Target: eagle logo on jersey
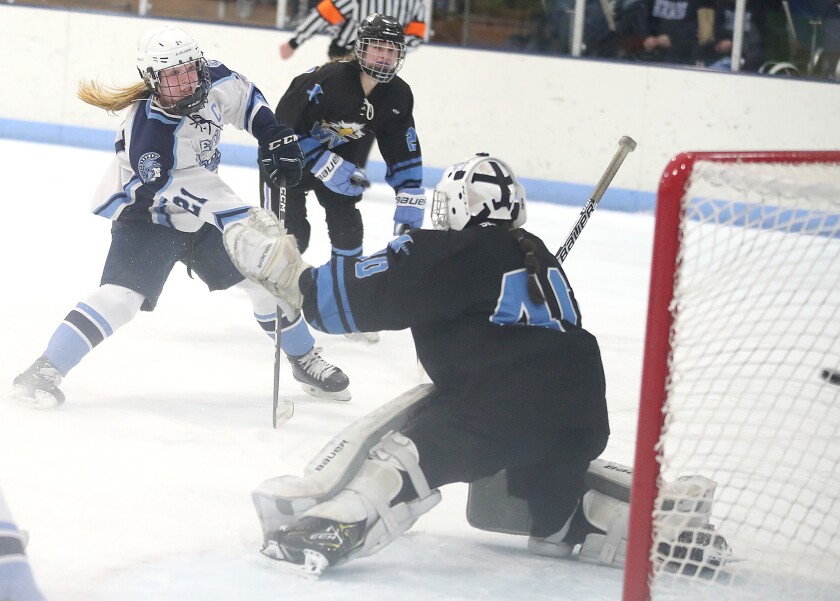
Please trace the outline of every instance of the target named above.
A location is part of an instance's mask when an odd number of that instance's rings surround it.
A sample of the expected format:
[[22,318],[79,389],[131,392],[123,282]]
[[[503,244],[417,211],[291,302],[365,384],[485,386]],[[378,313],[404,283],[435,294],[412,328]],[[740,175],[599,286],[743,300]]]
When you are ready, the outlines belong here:
[[153,152],[148,152],[141,156],[138,162],[138,170],[141,180],[145,183],[153,182],[161,176],[160,154]]
[[333,149],[351,140],[362,138],[365,135],[364,124],[341,121],[336,123],[321,121],[323,122],[316,122],[311,129],[310,134],[329,149]]

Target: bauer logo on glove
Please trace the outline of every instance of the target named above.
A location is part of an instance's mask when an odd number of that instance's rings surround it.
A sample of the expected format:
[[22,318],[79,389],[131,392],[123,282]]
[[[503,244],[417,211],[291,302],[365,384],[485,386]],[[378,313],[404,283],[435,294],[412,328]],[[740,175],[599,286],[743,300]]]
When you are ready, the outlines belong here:
[[352,197],[361,196],[365,188],[370,185],[365,173],[355,165],[332,152],[326,150],[310,169],[314,176],[333,192],[343,195]]
[[422,227],[426,203],[425,190],[421,188],[408,188],[400,191],[395,197],[396,207],[394,218],[394,235],[399,235],[410,229],[416,229]]

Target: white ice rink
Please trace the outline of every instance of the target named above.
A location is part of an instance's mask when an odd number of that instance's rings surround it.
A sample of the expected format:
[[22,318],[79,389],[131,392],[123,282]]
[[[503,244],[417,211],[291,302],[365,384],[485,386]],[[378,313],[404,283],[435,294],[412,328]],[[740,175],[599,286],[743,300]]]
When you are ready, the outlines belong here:
[[[618,570],[532,556],[525,551],[525,539],[473,530],[465,520],[466,485],[444,487],[444,501],[407,534],[378,555],[341,566],[315,582],[288,573],[258,553],[262,537],[249,492],[264,479],[285,473],[298,474],[316,451],[344,426],[421,381],[409,332],[384,332],[380,344],[368,345],[315,333],[325,357],[340,366],[351,378],[352,402],[319,401],[302,393],[283,361],[280,391],[297,402],[295,417],[278,431],[271,428],[273,346],[255,323],[247,297],[235,292],[210,292],[176,265],[155,312],[142,314],[95,350],[63,381],[68,403],[54,411],[37,411],[0,397],[0,481],[17,522],[31,534],[28,553],[40,586],[51,601],[211,601],[342,600],[619,600],[623,574]],[[0,383],[10,391],[13,378],[42,353],[53,330],[74,305],[97,286],[109,239],[109,221],[89,213],[89,200],[112,153],[1,140],[4,218],[0,246],[5,286],[0,314]],[[581,306],[584,326],[598,337],[604,357],[613,434],[605,458],[632,463],[653,227],[652,216],[598,210],[564,265]],[[391,237],[392,195],[384,185],[376,185],[361,205],[366,225],[365,252],[377,251]],[[580,210],[531,200],[527,227],[554,248],[562,242]],[[307,260],[321,264],[330,254],[321,208],[309,201],[313,233]],[[256,169],[221,167],[222,177],[246,199],[257,203]]]

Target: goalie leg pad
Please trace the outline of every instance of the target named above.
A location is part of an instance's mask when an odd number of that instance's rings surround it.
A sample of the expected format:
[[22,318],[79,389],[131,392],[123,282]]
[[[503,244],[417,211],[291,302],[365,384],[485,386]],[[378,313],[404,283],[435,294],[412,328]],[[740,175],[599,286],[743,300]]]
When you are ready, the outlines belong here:
[[418,495],[417,500],[421,501],[433,495],[419,465],[419,454],[413,441],[398,433],[387,434],[371,451],[371,459],[365,461],[358,473],[345,488],[336,495],[306,511],[303,517],[319,517],[345,523],[357,522],[365,518],[369,526],[380,520],[392,537],[409,529],[420,514],[413,515],[406,503],[399,503],[391,508],[391,504],[403,487],[403,473],[407,474]]
[[[306,565],[306,553],[316,554],[324,560],[320,569],[358,557],[375,553],[411,527],[421,515],[433,508],[441,500],[439,491],[429,491],[426,480],[419,467],[417,449],[411,440],[397,433],[387,435],[372,454],[375,458],[366,460],[356,475],[345,488],[329,499],[305,511],[299,519],[278,531],[267,535],[263,553],[275,559]],[[416,490],[421,491],[418,497],[391,505],[403,488],[403,473],[409,473]]]
[[706,477],[698,475],[680,476],[674,482],[666,483],[663,487],[654,512],[658,526],[656,535],[658,539],[671,541],[676,540],[683,531],[693,528],[702,528],[710,524],[714,494],[717,486],[716,482]]
[[[364,478],[356,477],[347,488],[331,500],[308,511],[305,515],[315,515],[341,521],[351,521],[338,518],[340,510],[346,511],[349,518],[360,516],[358,501],[361,500],[366,512],[366,530],[362,544],[347,556],[347,560],[376,553],[413,526],[419,517],[429,511],[441,501],[439,490],[431,490],[419,465],[419,454],[415,445],[410,439],[398,433],[386,435],[371,451],[371,459],[367,461],[360,472],[360,476],[366,472],[371,473]],[[413,499],[390,506],[403,487],[403,473],[407,474],[418,496]],[[326,506],[346,495],[346,507],[335,507],[336,513],[332,515]],[[350,499],[350,495],[355,495],[357,499]],[[376,471],[370,468],[376,465]]]
[[623,568],[626,561],[626,551],[629,520],[629,504],[620,500],[595,490],[585,492],[582,503],[584,515],[588,522],[605,533],[604,534],[592,533],[587,535],[579,552],[579,560],[589,563],[595,563],[607,566]]
[[260,484],[251,494],[264,534],[277,530],[280,526],[294,522],[307,510],[331,498],[346,488],[367,460],[372,448],[380,443],[386,434],[401,429],[410,418],[427,405],[435,388],[430,384],[424,384],[415,387],[353,423],[330,440],[306,466],[303,477],[288,475],[269,479]]
[[[506,485],[507,479],[505,470],[470,483],[467,510],[467,519],[471,526],[484,530],[519,535],[530,535],[531,516],[526,502],[509,494]],[[632,467],[599,458],[591,461],[584,480],[585,490],[595,490],[625,502],[629,502],[632,479]]]

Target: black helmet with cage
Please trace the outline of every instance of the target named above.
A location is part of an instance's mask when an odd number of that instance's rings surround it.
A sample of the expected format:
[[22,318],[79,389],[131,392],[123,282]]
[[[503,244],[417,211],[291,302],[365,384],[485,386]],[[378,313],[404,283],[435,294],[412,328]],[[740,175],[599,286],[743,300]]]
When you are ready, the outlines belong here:
[[404,63],[406,48],[405,38],[402,27],[396,19],[390,16],[374,13],[365,18],[360,24],[355,45],[355,55],[363,72],[378,82],[386,83],[392,80]]

